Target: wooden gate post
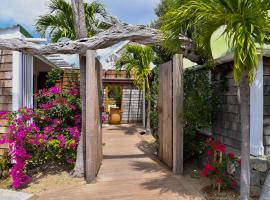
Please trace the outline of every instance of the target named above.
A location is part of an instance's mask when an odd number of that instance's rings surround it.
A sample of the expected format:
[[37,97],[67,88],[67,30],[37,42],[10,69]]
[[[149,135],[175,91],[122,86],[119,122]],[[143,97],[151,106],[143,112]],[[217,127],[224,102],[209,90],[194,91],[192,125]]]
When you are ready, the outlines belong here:
[[183,102],[184,98],[183,93],[183,55],[179,54],[175,54],[173,58],[173,173],[176,174],[183,174]]
[[86,166],[85,168],[86,174],[85,178],[87,183],[91,183],[91,182],[95,181],[96,175],[96,154],[97,144],[96,140],[97,134],[97,125],[98,123],[96,117],[96,112],[97,106],[96,108],[98,98],[97,94],[98,94],[97,88],[96,65],[95,51],[89,49],[86,53],[86,138]]

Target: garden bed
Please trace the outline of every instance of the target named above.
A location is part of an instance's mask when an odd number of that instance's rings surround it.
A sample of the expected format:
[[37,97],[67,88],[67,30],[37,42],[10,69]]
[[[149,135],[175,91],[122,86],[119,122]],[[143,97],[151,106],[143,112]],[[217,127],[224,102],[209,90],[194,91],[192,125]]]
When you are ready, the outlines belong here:
[[[42,167],[36,169],[29,172],[29,175],[31,175],[32,181],[27,185],[23,188],[20,191],[28,193],[37,194],[45,192],[53,191],[58,189],[72,187],[85,184],[84,178],[76,178],[71,176],[70,173],[70,169],[63,165],[49,165],[49,164]],[[6,179],[0,180],[0,189],[11,189],[11,180],[12,179],[8,178]]]
[[[234,190],[230,190],[230,189],[219,192],[217,190],[213,190],[212,186],[210,185],[206,187],[204,187],[202,191],[204,195],[206,200],[239,200],[240,198],[240,194]],[[250,200],[258,200],[258,198],[250,198]]]

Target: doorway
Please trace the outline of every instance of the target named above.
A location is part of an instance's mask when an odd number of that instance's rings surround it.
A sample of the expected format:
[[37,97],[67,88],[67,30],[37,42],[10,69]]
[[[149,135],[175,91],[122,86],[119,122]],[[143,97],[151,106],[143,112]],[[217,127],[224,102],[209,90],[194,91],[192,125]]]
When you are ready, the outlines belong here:
[[120,124],[122,119],[123,105],[123,89],[121,85],[117,84],[113,84],[111,85],[107,85],[106,88],[106,111],[108,114],[108,118],[109,124]]

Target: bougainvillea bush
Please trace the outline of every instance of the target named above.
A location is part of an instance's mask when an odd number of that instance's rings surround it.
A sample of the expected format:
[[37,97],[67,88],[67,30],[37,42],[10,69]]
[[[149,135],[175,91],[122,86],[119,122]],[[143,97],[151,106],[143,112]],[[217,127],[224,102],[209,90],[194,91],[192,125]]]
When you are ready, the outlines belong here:
[[76,88],[61,89],[60,87],[56,86],[48,89],[40,90],[38,94],[35,95],[35,99],[38,105],[36,109],[23,108],[16,112],[3,114],[2,112],[1,118],[9,121],[9,134],[1,140],[1,143],[8,143],[13,165],[9,171],[9,174],[12,179],[12,186],[16,189],[26,185],[31,179],[28,175],[26,171],[50,162],[62,163],[73,166],[76,158],[76,150],[80,136],[80,118],[81,109],[79,95],[79,90]]
[[230,168],[227,166],[233,166],[234,168],[239,165],[240,165],[240,160],[233,154],[235,153],[227,153],[226,150],[226,146],[215,139],[215,140],[209,138],[205,140],[205,144],[209,160],[206,163],[202,172],[202,176],[207,177],[208,177],[214,180],[216,184],[220,184],[222,189],[223,188],[234,188],[238,185],[233,177],[233,173],[235,173],[227,168]]

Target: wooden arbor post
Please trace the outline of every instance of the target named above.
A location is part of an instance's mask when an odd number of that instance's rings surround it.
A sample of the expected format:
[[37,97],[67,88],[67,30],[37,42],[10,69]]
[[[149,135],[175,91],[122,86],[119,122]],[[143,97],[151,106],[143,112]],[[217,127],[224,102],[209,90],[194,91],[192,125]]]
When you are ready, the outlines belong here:
[[86,174],[86,183],[90,183],[94,182],[102,161],[102,136],[101,129],[100,108],[100,88],[101,90],[100,83],[100,66],[97,62],[95,55],[95,51],[89,49],[86,53],[86,170],[85,168]]
[[173,173],[176,174],[183,174],[183,133],[183,128],[184,124],[183,121],[183,103],[184,99],[183,82],[183,55],[179,54],[176,54],[173,58]]

